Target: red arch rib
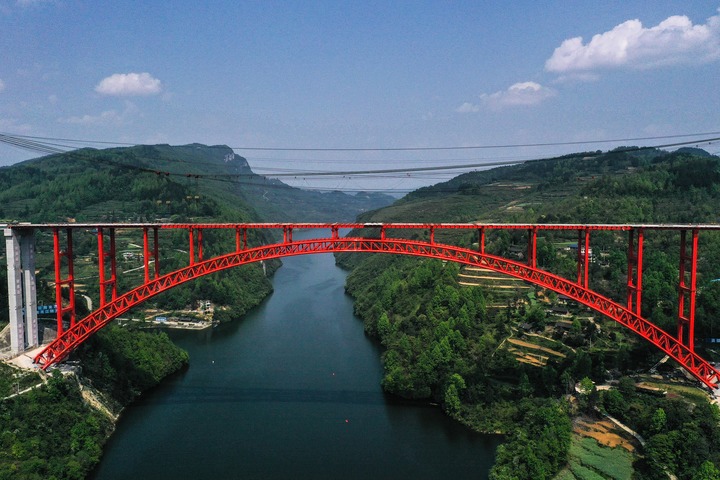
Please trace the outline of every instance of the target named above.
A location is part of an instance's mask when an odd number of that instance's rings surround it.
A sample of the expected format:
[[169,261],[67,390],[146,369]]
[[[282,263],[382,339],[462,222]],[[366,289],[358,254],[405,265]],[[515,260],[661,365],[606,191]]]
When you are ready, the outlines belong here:
[[699,356],[663,330],[619,304],[597,293],[556,275],[521,263],[463,248],[442,244],[396,239],[337,238],[333,239],[317,239],[269,245],[228,254],[203,261],[162,276],[130,291],[88,315],[47,346],[34,360],[43,370],[61,361],[80,344],[115,318],[156,295],[184,283],[209,274],[234,267],[268,259],[307,254],[345,252],[376,252],[435,258],[488,269],[521,279],[564,295],[617,322],[636,333],[667,354],[708,387],[717,388],[720,383],[720,372]]

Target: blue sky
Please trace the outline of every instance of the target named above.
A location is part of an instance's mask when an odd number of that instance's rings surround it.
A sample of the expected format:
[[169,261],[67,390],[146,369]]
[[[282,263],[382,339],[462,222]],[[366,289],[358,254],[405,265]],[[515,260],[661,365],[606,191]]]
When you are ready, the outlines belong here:
[[[451,2],[231,1],[111,2],[56,0],[0,0],[0,133],[121,143],[224,144],[234,147],[257,171],[354,170],[486,162],[539,157],[582,150],[610,149],[625,144],[651,145],[669,143],[663,140],[468,150],[361,152],[255,151],[247,147],[302,148],[376,148],[478,146],[598,141],[720,131],[720,1],[580,1]],[[289,178],[289,184],[335,188],[408,188],[441,180],[451,175],[436,172],[375,178]],[[38,156],[0,143],[0,166]],[[712,144],[705,148],[716,154],[720,149]]]

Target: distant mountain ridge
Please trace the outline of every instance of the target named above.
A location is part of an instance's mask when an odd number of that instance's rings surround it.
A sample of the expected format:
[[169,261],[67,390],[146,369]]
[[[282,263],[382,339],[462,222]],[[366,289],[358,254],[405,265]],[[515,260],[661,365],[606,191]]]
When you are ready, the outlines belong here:
[[720,209],[720,158],[698,148],[685,148],[670,152],[654,148],[622,147],[609,152],[585,152],[462,174],[448,181],[415,190],[390,206],[361,216],[361,220],[370,222],[393,221],[458,222],[585,222],[589,223],[696,222],[718,221],[717,213]]
[[360,213],[389,205],[395,199],[387,195],[374,193],[349,195],[339,192],[306,191],[253,173],[246,159],[224,145],[209,146],[195,143],[181,146],[159,145],[145,145],[97,150],[88,148],[29,160],[9,167],[0,168],[0,218],[6,220],[35,221],[56,221],[66,218],[93,220],[123,220],[216,215],[211,212],[216,209],[223,210],[222,217],[260,221],[306,221],[310,222],[351,221]]

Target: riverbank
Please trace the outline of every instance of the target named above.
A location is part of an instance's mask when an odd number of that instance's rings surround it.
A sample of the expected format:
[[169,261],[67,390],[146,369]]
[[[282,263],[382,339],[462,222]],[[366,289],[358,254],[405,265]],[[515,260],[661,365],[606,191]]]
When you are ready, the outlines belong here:
[[136,323],[141,328],[158,328],[176,330],[204,330],[213,327],[213,322],[209,321],[190,319],[180,319],[174,320],[170,318],[159,320],[157,318],[153,320],[129,319],[118,319],[121,326],[130,322]]

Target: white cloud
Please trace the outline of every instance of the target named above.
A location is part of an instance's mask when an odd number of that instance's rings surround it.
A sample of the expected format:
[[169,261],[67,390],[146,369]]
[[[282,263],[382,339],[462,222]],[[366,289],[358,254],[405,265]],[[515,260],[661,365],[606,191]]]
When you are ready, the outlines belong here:
[[116,126],[124,125],[130,123],[132,116],[138,112],[137,106],[130,102],[126,102],[126,108],[121,113],[114,109],[105,111],[97,115],[86,114],[81,116],[74,116],[57,119],[61,123],[90,126],[105,126],[109,125]]
[[558,84],[568,84],[582,82],[592,82],[597,81],[601,78],[598,74],[586,72],[573,72],[566,74],[560,75],[551,83]]
[[720,58],[720,14],[709,18],[705,24],[694,25],[687,16],[671,16],[653,27],[645,28],[639,20],[629,20],[618,25],[609,31],[594,35],[588,43],[584,44],[582,37],[571,38],[562,42],[545,64],[546,71],[563,73],[629,66],[635,68],[648,68],[666,65],[710,62]]
[[491,94],[484,94],[480,95],[481,104],[476,104],[465,102],[454,110],[459,113],[475,113],[480,111],[483,106],[496,110],[506,107],[519,106],[529,106],[536,105],[557,94],[554,90],[531,81],[514,83],[508,89],[499,91]]
[[4,91],[5,87],[5,83],[4,83],[1,78],[0,81],[0,92]]
[[95,91],[103,95],[122,96],[144,96],[157,94],[162,91],[162,85],[160,80],[155,78],[147,72],[140,73],[114,74],[101,80],[99,84],[95,87]]
[[469,102],[464,102],[463,104],[458,107],[455,111],[459,113],[475,113],[479,111],[481,106],[473,104]]

